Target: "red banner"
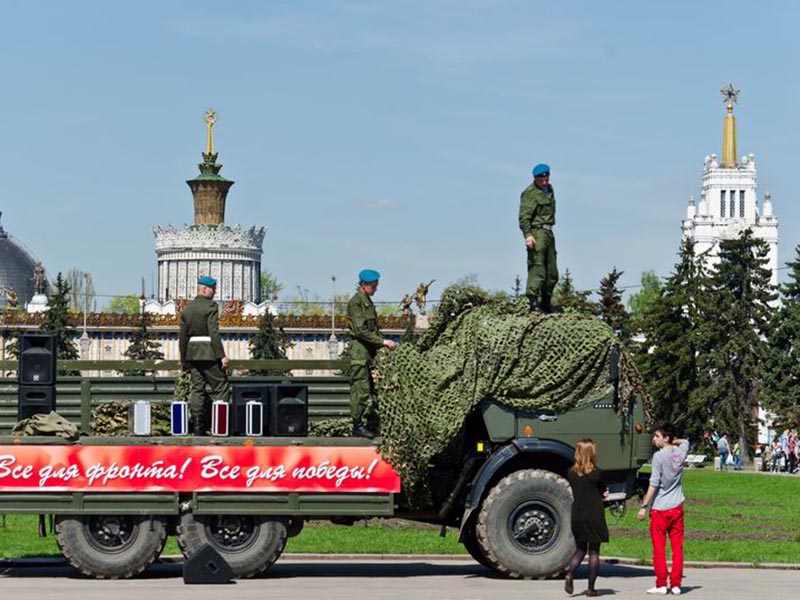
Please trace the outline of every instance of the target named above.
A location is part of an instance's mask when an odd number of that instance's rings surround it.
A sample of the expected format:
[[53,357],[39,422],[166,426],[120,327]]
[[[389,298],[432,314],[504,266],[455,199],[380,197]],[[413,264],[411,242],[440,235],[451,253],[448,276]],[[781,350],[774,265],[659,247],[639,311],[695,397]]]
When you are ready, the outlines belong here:
[[375,447],[228,446],[224,447],[169,446],[0,446],[0,492],[39,491],[103,491],[107,492],[136,491],[192,492],[199,491],[232,492],[254,491],[265,492],[320,492],[391,493],[400,491],[400,479],[392,467],[382,460]]

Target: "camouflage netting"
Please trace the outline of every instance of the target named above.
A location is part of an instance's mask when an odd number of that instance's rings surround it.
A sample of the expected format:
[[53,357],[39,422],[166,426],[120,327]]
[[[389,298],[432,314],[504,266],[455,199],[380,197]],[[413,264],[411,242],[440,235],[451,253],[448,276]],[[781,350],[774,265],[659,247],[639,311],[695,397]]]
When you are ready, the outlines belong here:
[[[403,344],[392,352],[380,351],[373,371],[383,438],[380,448],[382,455],[399,472],[411,502],[424,505],[428,498],[425,475],[430,459],[453,446],[467,414],[484,398],[491,398],[511,407],[530,410],[544,409],[562,411],[597,399],[610,391],[609,352],[620,343],[612,330],[598,318],[572,314],[543,315],[531,314],[524,299],[514,302],[491,300],[473,289],[453,287],[446,290],[430,329],[414,344]],[[620,373],[620,408],[624,410],[639,387],[637,375],[626,352],[621,348]]]
[[[92,436],[125,436],[131,434],[129,412],[133,403],[129,399],[125,401],[101,404],[92,410],[92,417],[93,423]],[[171,434],[170,417],[170,407],[166,405],[151,403],[151,436],[167,436]]]

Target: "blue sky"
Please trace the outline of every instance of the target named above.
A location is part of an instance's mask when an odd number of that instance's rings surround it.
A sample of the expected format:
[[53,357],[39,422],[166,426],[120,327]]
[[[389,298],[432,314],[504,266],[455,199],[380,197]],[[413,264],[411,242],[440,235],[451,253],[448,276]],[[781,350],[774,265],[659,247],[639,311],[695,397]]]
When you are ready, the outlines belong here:
[[5,2],[0,51],[4,82],[1,162],[3,227],[42,260],[50,275],[75,267],[92,273],[99,295],[138,293],[142,275],[149,285],[156,266],[152,226],[191,222],[193,202],[185,180],[195,176],[204,142],[203,112],[211,105],[220,115],[214,136],[225,176],[236,181],[228,197],[227,223],[267,226],[263,264],[294,294],[298,286],[320,295],[329,295],[333,274],[339,289],[350,287],[361,267],[377,268],[384,274],[377,300],[396,300],[422,280],[437,279],[430,297],[438,297],[441,285],[473,272],[485,287],[510,289],[517,274],[525,277],[524,252],[517,224],[518,195],[529,182],[532,164],[549,162],[558,200],[557,240],[560,268],[569,268],[580,288],[591,289],[614,266],[625,271],[621,285],[636,286],[644,269],[667,275],[674,264],[688,195],[698,196],[704,154],[720,153],[724,107],[718,90],[730,80],[743,91],[737,109],[740,154],[755,153],[759,172],[759,196],[771,190],[780,226],[780,261],[791,259],[800,240],[797,189],[799,79],[795,73],[800,53],[800,9],[794,2],[581,2],[487,1],[341,2]]

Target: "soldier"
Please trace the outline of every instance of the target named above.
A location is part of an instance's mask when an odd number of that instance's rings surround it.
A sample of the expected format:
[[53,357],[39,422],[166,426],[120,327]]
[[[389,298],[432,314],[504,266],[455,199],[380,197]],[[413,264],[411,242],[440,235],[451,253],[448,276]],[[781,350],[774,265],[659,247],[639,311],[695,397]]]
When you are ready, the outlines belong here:
[[547,164],[539,163],[532,170],[534,181],[521,194],[519,217],[519,225],[524,237],[524,242],[527,249],[527,258],[528,274],[526,292],[532,311],[550,312],[553,291],[558,280],[557,257],[553,227],[555,223],[555,198],[553,189],[549,182],[550,168]]
[[216,289],[216,280],[208,276],[200,276],[198,280],[198,295],[180,313],[179,349],[182,369],[191,373],[191,392],[189,397],[195,435],[204,435],[209,428],[208,418],[210,401],[205,392],[206,383],[210,386],[212,395],[215,399],[229,400],[230,388],[226,373],[229,363],[224,350],[219,333],[219,311],[217,303],[213,301]]
[[351,413],[353,420],[353,436],[372,438],[378,434],[366,426],[363,421],[368,402],[373,393],[373,383],[370,370],[370,365],[380,347],[392,349],[396,346],[394,341],[383,338],[378,325],[376,309],[371,299],[378,287],[380,275],[377,271],[366,269],[359,272],[359,289],[348,302],[346,314],[349,328],[351,364]]

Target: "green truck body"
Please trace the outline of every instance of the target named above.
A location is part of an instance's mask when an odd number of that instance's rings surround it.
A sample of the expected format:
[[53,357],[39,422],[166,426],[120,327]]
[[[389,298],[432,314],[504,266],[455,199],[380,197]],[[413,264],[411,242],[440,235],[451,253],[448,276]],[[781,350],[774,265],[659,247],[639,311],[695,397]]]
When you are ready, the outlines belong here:
[[[344,525],[366,517],[394,517],[458,527],[460,539],[474,559],[508,576],[527,578],[553,576],[563,571],[574,548],[569,522],[571,493],[565,479],[578,439],[591,438],[597,442],[600,464],[610,491],[609,501],[619,506],[636,493],[638,468],[649,459],[651,449],[642,400],[638,398],[625,411],[619,409],[614,385],[608,395],[563,413],[518,411],[486,398],[468,417],[463,427],[463,456],[435,458],[429,468],[430,506],[410,508],[403,493],[341,492],[226,492],[210,490],[181,492],[75,492],[65,491],[17,492],[0,487],[0,513],[54,514],[57,540],[66,559],[84,574],[100,578],[131,577],[143,571],[159,556],[167,535],[176,534],[183,553],[190,557],[207,543],[220,553],[240,578],[254,575],[269,567],[281,554],[287,537],[299,534],[307,519],[329,519]],[[172,390],[170,378],[76,378],[59,380],[59,412],[91,428],[91,408],[102,402],[143,399],[168,403]],[[379,440],[324,437],[90,437],[74,442],[84,446],[285,446],[331,449],[377,445]],[[348,379],[340,377],[293,376],[290,383],[309,386],[310,421],[348,416]],[[0,446],[55,445],[71,444],[55,437],[13,437],[8,432],[8,425],[16,420],[16,389],[13,380],[0,380]],[[347,366],[326,361],[308,362],[283,364],[292,368],[326,368]],[[608,379],[615,381],[618,357],[612,352]],[[240,368],[255,366],[243,361]]]

